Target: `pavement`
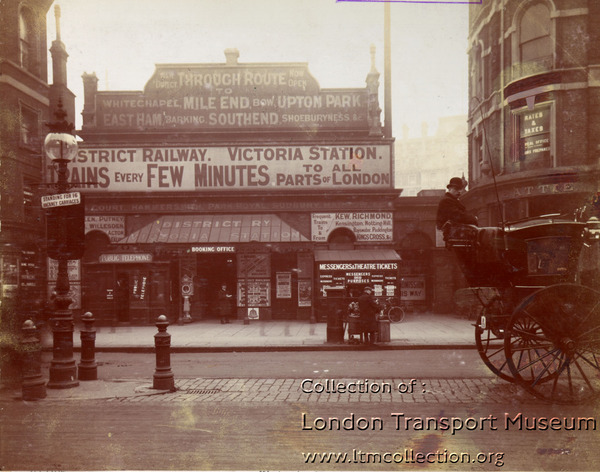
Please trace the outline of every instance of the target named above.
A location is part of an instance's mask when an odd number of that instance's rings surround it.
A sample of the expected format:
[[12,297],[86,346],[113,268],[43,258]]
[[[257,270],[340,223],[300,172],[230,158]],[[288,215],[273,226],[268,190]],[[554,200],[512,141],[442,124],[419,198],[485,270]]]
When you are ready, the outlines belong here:
[[[247,325],[241,320],[235,320],[228,324],[222,324],[217,320],[204,320],[182,325],[175,324],[168,326],[167,331],[171,336],[171,352],[261,351],[268,350],[332,350],[355,349],[364,347],[350,342],[347,329],[342,334],[338,329],[338,338],[343,334],[343,342],[327,342],[327,323],[311,323],[307,321],[251,321]],[[408,313],[402,323],[390,323],[390,341],[379,343],[378,349],[394,349],[475,348],[473,321],[450,314],[446,315],[429,313]],[[116,327],[96,327],[95,349],[99,352],[154,352],[154,336],[158,331],[155,326],[118,326]],[[52,332],[45,331],[42,335],[42,345],[45,350],[52,350]],[[73,336],[74,350],[81,348],[79,329],[77,325]]]
[[[167,330],[171,337],[171,352],[217,352],[327,350],[396,349],[475,349],[473,321],[453,315],[426,313],[408,314],[402,323],[390,323],[390,341],[377,343],[375,347],[361,345],[350,342],[347,330],[344,330],[343,342],[327,342],[327,323],[311,323],[307,321],[251,321],[247,325],[241,320],[235,320],[228,324],[220,324],[218,320],[198,321],[182,325],[170,325]],[[174,391],[153,389],[152,379],[125,379],[103,378],[99,374],[99,380],[81,381],[77,387],[64,389],[46,389],[45,400],[69,400],[102,399],[106,400],[135,399],[141,400],[145,397],[163,396]],[[119,326],[115,327],[96,327],[95,351],[102,352],[137,353],[154,352],[154,335],[159,331],[153,326]],[[0,401],[22,400],[22,387],[14,386],[0,386]],[[51,356],[52,346],[52,333],[45,331],[41,334],[42,348],[46,357]],[[81,351],[80,328],[76,326],[73,338],[75,352]],[[180,385],[181,380],[176,379],[175,386],[178,391],[189,390],[188,385]],[[204,385],[205,378],[185,381]],[[42,376],[48,378],[45,364],[42,368]]]

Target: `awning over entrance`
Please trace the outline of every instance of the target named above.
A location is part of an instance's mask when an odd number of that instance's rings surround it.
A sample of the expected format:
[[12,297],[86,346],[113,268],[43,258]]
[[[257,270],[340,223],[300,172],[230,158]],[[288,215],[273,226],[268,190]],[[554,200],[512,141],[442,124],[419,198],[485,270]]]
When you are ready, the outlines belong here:
[[315,262],[325,261],[328,262],[352,262],[356,261],[371,262],[390,261],[401,260],[401,258],[394,250],[388,249],[374,249],[372,250],[363,249],[359,250],[315,250]]
[[119,241],[119,244],[176,243],[241,243],[254,241],[259,242],[308,242],[308,239],[277,216],[272,214],[260,214],[256,215],[174,215],[162,216],[154,222],[134,232],[125,238]]

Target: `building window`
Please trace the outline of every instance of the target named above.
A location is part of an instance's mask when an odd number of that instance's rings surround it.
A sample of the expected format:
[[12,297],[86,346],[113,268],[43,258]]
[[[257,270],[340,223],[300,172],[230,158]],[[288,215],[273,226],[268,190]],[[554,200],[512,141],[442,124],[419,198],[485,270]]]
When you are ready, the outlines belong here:
[[518,27],[518,62],[519,76],[524,76],[547,71],[553,67],[553,55],[552,22],[549,9],[544,3],[537,3],[526,10],[520,20]]
[[39,137],[38,114],[33,110],[24,106],[21,106],[20,121],[20,131],[21,144],[27,147],[35,148],[39,142]]
[[482,45],[478,45],[473,48],[471,67],[471,95],[480,99],[484,98],[483,97],[483,68],[484,66],[482,54]]
[[20,58],[20,63],[22,67],[30,72],[35,72],[36,59],[35,48],[34,30],[31,12],[28,9],[24,8],[20,10],[19,19],[19,36]]
[[484,158],[483,135],[481,134],[477,135],[473,135],[473,139],[474,169],[474,175],[476,179],[482,178],[484,171]]

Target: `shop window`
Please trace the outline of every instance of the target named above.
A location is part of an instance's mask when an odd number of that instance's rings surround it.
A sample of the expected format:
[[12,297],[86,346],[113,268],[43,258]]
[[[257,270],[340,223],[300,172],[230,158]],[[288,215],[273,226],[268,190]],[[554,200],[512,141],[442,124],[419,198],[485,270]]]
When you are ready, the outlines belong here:
[[549,8],[543,3],[537,3],[528,7],[522,15],[518,24],[518,41],[516,63],[514,69],[516,77],[521,77],[547,71],[553,67],[553,62],[554,50],[552,32],[552,22]]
[[571,217],[574,213],[576,208],[580,206],[580,195],[566,195],[563,193],[556,193],[558,194],[546,195],[542,195],[530,198],[528,202],[528,216],[535,216],[553,214],[559,214]]
[[517,199],[509,200],[504,202],[504,214],[506,222],[512,222],[520,220],[526,218],[528,215],[528,200],[525,198],[521,199]]

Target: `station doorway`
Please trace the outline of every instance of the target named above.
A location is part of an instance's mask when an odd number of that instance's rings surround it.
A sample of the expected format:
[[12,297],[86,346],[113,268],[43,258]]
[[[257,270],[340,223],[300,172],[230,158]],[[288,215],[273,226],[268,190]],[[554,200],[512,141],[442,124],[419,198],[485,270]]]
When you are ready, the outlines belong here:
[[[218,306],[218,293],[222,285],[226,286],[228,291],[233,295],[234,306],[237,306],[237,300],[236,285],[237,281],[236,274],[236,259],[235,254],[198,254],[196,257],[196,272],[195,293],[193,306],[195,311],[200,313],[192,313],[193,318],[199,314],[201,319],[215,319],[219,317]],[[232,318],[235,318],[235,308],[232,314]]]

